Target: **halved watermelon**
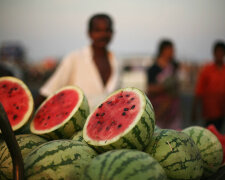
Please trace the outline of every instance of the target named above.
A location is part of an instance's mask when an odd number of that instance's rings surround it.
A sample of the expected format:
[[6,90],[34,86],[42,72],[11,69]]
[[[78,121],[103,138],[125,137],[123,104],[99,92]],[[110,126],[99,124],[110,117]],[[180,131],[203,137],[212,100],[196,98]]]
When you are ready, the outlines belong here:
[[0,101],[4,108],[6,112],[11,125],[14,131],[20,129],[29,119],[33,111],[34,104],[33,99],[33,98],[30,91],[26,85],[20,80],[14,77],[10,77],[8,76],[6,77],[1,77],[0,80]]
[[155,120],[154,111],[152,106],[149,100],[145,94],[141,91],[135,88],[126,88],[118,90],[112,94],[93,111],[88,117],[83,130],[83,136],[85,141],[89,144],[95,147],[96,150],[100,151],[104,151],[112,149],[119,149],[123,148],[144,150],[143,149],[147,146],[150,141],[154,131],[155,124]]
[[68,86],[59,90],[52,95],[47,98],[41,105],[36,112],[34,117],[31,123],[30,128],[31,132],[35,134],[41,135],[50,139],[70,138],[75,132],[81,130],[89,113],[89,108],[87,100],[84,94],[81,89],[75,86]]

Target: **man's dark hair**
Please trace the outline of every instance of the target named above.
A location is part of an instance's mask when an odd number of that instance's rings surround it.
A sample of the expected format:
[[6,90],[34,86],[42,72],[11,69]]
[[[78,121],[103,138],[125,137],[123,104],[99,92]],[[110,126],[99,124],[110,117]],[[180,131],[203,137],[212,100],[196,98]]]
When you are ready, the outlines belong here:
[[89,20],[88,27],[88,32],[91,32],[93,30],[94,22],[96,19],[105,19],[109,22],[109,26],[110,26],[112,31],[113,31],[112,26],[113,28],[113,23],[112,19],[109,15],[105,14],[101,13],[103,14],[96,14],[92,16]]
[[173,47],[173,44],[171,40],[165,39],[161,41],[160,42],[158,48],[157,57],[159,57],[162,53],[165,48],[169,47]]
[[217,41],[214,43],[213,50],[214,55],[216,51],[218,48],[222,48],[225,52],[225,43],[222,41]]

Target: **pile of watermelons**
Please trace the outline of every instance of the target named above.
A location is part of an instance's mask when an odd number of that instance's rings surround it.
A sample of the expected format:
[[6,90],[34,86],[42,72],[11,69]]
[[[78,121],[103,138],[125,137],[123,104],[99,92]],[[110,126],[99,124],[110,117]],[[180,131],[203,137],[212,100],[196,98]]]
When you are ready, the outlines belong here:
[[[9,77],[2,77],[0,80],[0,101],[6,112],[11,125],[16,134],[16,139],[18,143],[23,157],[25,170],[25,178],[29,180],[64,180],[80,179],[83,180],[152,180],[177,179],[181,180],[202,179],[225,179],[224,167],[222,167],[223,159],[223,149],[220,141],[210,130],[200,127],[194,126],[187,128],[182,131],[178,131],[167,129],[161,129],[155,125],[155,119],[154,110],[149,100],[143,92],[135,88],[126,88],[117,90],[106,98],[103,102],[99,102],[99,104],[93,112],[89,113],[89,108],[87,100],[84,94],[80,88],[73,86],[64,87],[53,94],[44,101],[34,114],[33,112],[33,98],[27,86],[21,81],[15,78]],[[12,179],[12,162],[11,157],[5,142],[1,138],[0,143],[0,180]]]

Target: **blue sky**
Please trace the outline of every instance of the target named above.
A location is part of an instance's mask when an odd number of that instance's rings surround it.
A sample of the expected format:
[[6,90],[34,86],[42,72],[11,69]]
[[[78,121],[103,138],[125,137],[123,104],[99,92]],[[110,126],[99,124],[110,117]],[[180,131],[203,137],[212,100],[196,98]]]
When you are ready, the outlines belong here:
[[86,0],[0,0],[0,43],[11,41],[16,41],[22,43],[27,51],[27,55],[30,60],[39,60],[49,56],[53,56],[60,57],[75,49],[87,45],[89,41],[86,32],[86,26],[88,18],[93,14],[99,12],[109,13],[114,19],[116,32],[110,48],[119,55],[124,54],[137,54],[154,55],[158,41],[165,37],[174,40],[176,47],[177,56],[179,59],[196,60],[201,61],[211,58],[211,47],[213,42],[217,39],[221,39],[225,40],[225,12],[224,10],[225,4],[224,0],[155,0]]

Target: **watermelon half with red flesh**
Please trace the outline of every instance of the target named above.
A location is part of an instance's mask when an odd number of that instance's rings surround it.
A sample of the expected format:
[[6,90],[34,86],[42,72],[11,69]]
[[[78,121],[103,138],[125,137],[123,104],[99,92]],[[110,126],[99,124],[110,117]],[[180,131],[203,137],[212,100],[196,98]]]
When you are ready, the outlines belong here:
[[27,86],[20,80],[14,77],[11,77],[7,76],[5,77],[1,77],[0,80],[0,101],[4,108],[6,112],[11,125],[14,131],[20,129],[23,125],[27,123],[32,114],[34,105],[33,98],[31,93]]
[[88,117],[83,130],[83,136],[85,141],[89,144],[95,147],[96,150],[101,152],[106,151],[112,149],[120,149],[122,148],[143,150],[149,143],[153,134],[155,125],[155,118],[154,111],[152,105],[146,95],[141,91],[135,88],[125,88],[118,90],[112,94],[97,107]]
[[41,135],[47,138],[52,139],[70,138],[75,132],[81,130],[83,127],[86,119],[89,113],[89,108],[87,100],[84,94],[81,89],[75,86],[66,86],[53,94],[46,99],[40,106],[37,110],[33,119],[30,125],[30,129],[32,133],[36,134]]

